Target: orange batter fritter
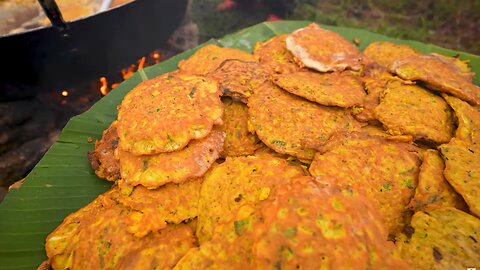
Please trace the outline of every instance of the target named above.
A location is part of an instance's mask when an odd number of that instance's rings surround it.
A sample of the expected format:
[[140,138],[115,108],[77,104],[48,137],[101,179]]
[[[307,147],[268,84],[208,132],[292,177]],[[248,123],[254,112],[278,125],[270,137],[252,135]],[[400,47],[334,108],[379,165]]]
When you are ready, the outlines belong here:
[[365,47],[364,52],[365,56],[386,68],[390,68],[390,67],[396,60],[400,60],[405,58],[419,54],[419,52],[413,48],[407,45],[403,44],[397,44],[390,42],[374,42]]
[[214,124],[222,124],[221,118],[223,114],[223,105],[220,99],[221,92],[217,82],[203,77],[182,74],[177,72],[171,72],[141,83],[125,96],[119,108],[117,129],[120,140],[118,145],[122,150],[127,151],[134,155],[148,155],[179,150],[186,146],[190,140],[203,138],[208,135]]
[[365,97],[365,93],[362,82],[355,76],[347,73],[330,73],[322,74],[314,72],[297,72],[293,73],[282,74],[274,77],[273,81],[276,85],[293,94],[322,105],[329,106],[349,107],[362,105]]
[[242,103],[234,101],[229,98],[222,98],[225,108],[223,120],[224,124],[221,126],[221,130],[226,134],[222,156],[222,157],[248,155],[253,154],[261,145],[257,136],[248,130],[248,107]]
[[396,61],[391,68],[397,75],[406,80],[417,80],[425,82],[430,87],[434,89],[457,97],[474,105],[480,105],[480,87],[474,84],[455,68],[451,64],[444,61],[435,56],[429,55],[417,55]]
[[230,59],[225,61],[216,69],[205,76],[217,80],[219,83],[224,96],[229,96],[246,103],[248,99],[256,88],[269,79],[268,73],[256,62],[247,62],[240,60]]
[[249,100],[248,104],[250,117],[251,127],[256,133],[263,143],[277,152],[294,156],[300,159],[308,160],[312,159],[315,152],[314,148],[325,143],[335,132],[346,132],[358,129],[359,125],[347,111],[341,108],[329,107],[319,105],[303,99],[287,92],[272,84],[263,84],[258,90]]
[[223,145],[225,138],[225,133],[215,127],[205,138],[191,141],[186,147],[178,151],[153,155],[137,156],[117,148],[117,156],[120,161],[120,168],[121,176],[125,183],[132,186],[141,185],[150,189],[154,189],[169,183],[181,183],[189,179],[202,176],[212,165],[219,156],[223,150]]
[[127,231],[126,217],[129,209],[115,203],[111,196],[112,191],[108,191],[85,207],[67,217],[59,227],[47,237],[45,246],[50,263],[54,269],[137,269],[156,268],[161,269],[172,268],[177,262],[195,243],[194,232],[186,224],[170,225],[158,232],[152,233],[140,239]]
[[441,95],[446,101],[450,105],[454,111],[458,122],[458,126],[456,131],[455,136],[458,140],[462,140],[471,144],[480,145],[480,107],[474,107],[463,101],[455,97],[444,94]]
[[347,136],[339,136],[321,149],[316,155],[309,169],[311,174],[316,176],[336,178],[339,185],[346,188],[350,187],[355,191],[359,192],[376,201],[388,231],[393,234],[401,230],[405,224],[404,215],[407,210],[407,206],[413,196],[417,185],[420,163],[420,159],[413,145],[386,139],[382,137],[370,136],[359,133],[353,133]]
[[256,43],[253,54],[257,60],[260,64],[266,67],[266,69],[272,73],[287,73],[294,72],[300,70],[300,68],[295,62],[293,55],[287,50],[286,46],[286,42],[287,34],[276,36],[264,42]]
[[250,62],[254,62],[255,58],[250,54],[246,52],[236,49],[232,48],[225,48],[210,44],[203,47],[198,50],[191,56],[188,59],[180,61],[178,65],[179,70],[190,74],[201,75],[205,75],[215,70],[226,60],[231,59],[235,59]]
[[120,173],[119,162],[114,153],[118,146],[118,142],[119,140],[117,130],[117,121],[114,121],[103,133],[102,138],[98,141],[95,142],[95,150],[88,153],[88,158],[92,167],[99,178],[105,179],[109,181],[115,181],[120,179]]
[[450,207],[454,207],[461,210],[466,210],[467,208],[464,200],[451,186],[444,177],[443,173],[445,165],[438,151],[431,149],[424,151],[418,181],[418,185],[415,191],[415,195],[409,205],[415,212],[430,205]]
[[415,85],[406,85],[396,80],[388,82],[385,89],[380,98],[380,104],[374,108],[374,115],[384,126],[387,131],[393,135],[411,135],[416,140],[420,139],[430,141],[437,143],[446,143],[452,138],[454,130],[453,117],[452,111],[448,105],[442,97],[438,96],[419,86]]
[[310,24],[309,26],[297,30],[290,34],[286,39],[286,47],[294,56],[297,63],[301,66],[307,67],[321,72],[336,71],[341,71],[347,68],[357,70],[361,68],[360,62],[362,58],[362,53],[358,50],[354,44],[348,41],[336,33],[322,28],[316,24]]

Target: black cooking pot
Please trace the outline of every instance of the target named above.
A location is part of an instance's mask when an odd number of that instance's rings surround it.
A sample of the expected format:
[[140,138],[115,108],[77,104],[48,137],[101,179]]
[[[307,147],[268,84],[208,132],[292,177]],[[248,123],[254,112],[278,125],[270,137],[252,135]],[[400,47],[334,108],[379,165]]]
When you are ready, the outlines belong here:
[[[52,26],[12,35],[0,37],[1,66],[0,79],[0,100],[14,99],[40,91],[47,91],[58,90],[75,86],[82,82],[96,80],[101,75],[108,75],[130,65],[143,56],[165,44],[167,39],[180,24],[186,10],[187,0],[137,0],[116,8],[68,23],[62,27],[61,22],[53,20],[57,27]],[[45,2],[55,2],[51,0],[43,2],[45,8]]]

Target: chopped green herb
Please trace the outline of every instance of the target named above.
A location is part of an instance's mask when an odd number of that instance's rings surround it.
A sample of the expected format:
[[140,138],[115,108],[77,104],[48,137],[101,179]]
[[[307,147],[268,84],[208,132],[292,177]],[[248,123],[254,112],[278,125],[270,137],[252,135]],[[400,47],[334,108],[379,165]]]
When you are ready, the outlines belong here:
[[193,98],[193,94],[194,95],[196,91],[196,87],[192,87],[191,92],[190,90],[189,97],[192,98]]
[[148,160],[143,160],[143,170],[146,171],[144,170],[148,169]]
[[235,223],[234,224],[235,232],[238,236],[242,235],[245,229],[245,224],[246,226],[247,222],[246,220],[237,220],[233,222]]
[[284,232],[284,236],[287,237],[292,237],[296,235],[296,228],[294,227],[289,227],[291,228],[287,228]]
[[383,189],[387,191],[390,190],[391,190],[392,186],[393,185],[389,182],[384,182],[382,188],[383,186]]
[[412,179],[408,179],[403,182],[403,186],[404,186],[410,189],[414,189],[413,183]]
[[278,140],[274,140],[270,143],[281,146],[285,146],[287,144],[283,141]]

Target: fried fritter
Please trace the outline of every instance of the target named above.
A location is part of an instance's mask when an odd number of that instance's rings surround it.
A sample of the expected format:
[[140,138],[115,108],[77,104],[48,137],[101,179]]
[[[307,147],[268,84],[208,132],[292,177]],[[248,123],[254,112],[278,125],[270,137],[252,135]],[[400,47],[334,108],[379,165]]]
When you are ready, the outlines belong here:
[[103,133],[102,138],[98,141],[95,142],[95,147],[94,151],[88,152],[88,158],[91,165],[96,175],[100,178],[105,179],[109,181],[115,181],[120,179],[120,173],[119,162],[114,153],[118,145],[117,122],[118,121],[114,121]]
[[431,88],[457,97],[474,105],[480,105],[480,87],[475,85],[461,74],[450,64],[443,61],[436,56],[428,55],[417,55],[396,61],[393,65],[391,69],[400,77],[407,80],[419,80],[424,82]]
[[397,245],[403,258],[415,269],[424,270],[437,269],[435,270],[443,269],[447,270],[456,269],[467,269],[470,267],[477,267],[480,260],[480,220],[468,214],[454,208],[448,207],[443,208],[432,208],[417,212],[413,217],[411,223],[410,234],[406,236],[402,235],[402,239],[397,241]]
[[230,60],[226,60],[216,69],[210,73],[209,72],[206,76],[216,80],[219,82],[224,96],[229,96],[240,100],[245,103],[252,94],[253,90],[269,79],[268,73],[256,62],[247,62],[240,60],[232,59]]
[[155,154],[179,150],[186,146],[190,140],[203,138],[209,134],[214,124],[222,124],[223,105],[220,99],[221,92],[216,81],[202,77],[187,75],[176,72],[171,72],[141,83],[125,96],[119,108],[118,119],[118,125],[119,145],[122,150],[127,151],[135,155]]
[[330,73],[322,74],[314,72],[297,72],[293,73],[282,74],[274,77],[273,81],[276,85],[289,92],[319,104],[329,106],[350,107],[363,104],[363,101],[366,95],[361,81],[351,74],[345,73]]
[[295,63],[293,55],[287,50],[286,46],[286,42],[287,34],[282,35],[278,35],[264,42],[258,43],[255,46],[253,54],[254,56],[261,65],[265,66],[267,70],[271,71],[273,73],[285,73],[294,72],[300,70],[300,67]]
[[117,148],[117,156],[120,161],[120,170],[122,178],[126,184],[133,186],[140,185],[152,189],[159,187],[168,183],[181,183],[189,179],[202,176],[212,165],[219,156],[223,150],[223,145],[225,138],[225,133],[215,127],[206,138],[191,141],[184,149],[178,151],[153,155],[137,156]]
[[362,53],[357,49],[355,45],[351,43],[336,33],[322,28],[316,24],[311,24],[306,27],[299,29],[290,34],[286,39],[286,47],[294,56],[298,64],[321,72],[336,71],[341,71],[348,68],[358,71],[361,67],[360,62],[362,58]]
[[363,77],[361,77],[365,85],[365,89],[367,93],[364,99],[363,107],[359,108],[354,108],[354,114],[356,119],[363,122],[368,122],[375,125],[379,124],[378,120],[375,117],[373,112],[375,108],[380,102],[380,97],[383,92],[386,88],[387,82],[394,80],[399,80],[390,74],[386,69],[382,67],[377,64],[372,64],[365,67],[364,73],[365,73]]
[[461,210],[466,210],[467,208],[464,200],[451,186],[446,180],[443,174],[445,166],[443,161],[438,151],[431,149],[424,151],[422,159],[423,159],[418,180],[418,185],[415,191],[415,195],[409,205],[412,210],[417,211],[424,208],[428,205],[442,206],[449,207],[454,207]]
[[452,111],[444,99],[416,85],[406,85],[399,81],[390,81],[382,95],[380,103],[374,110],[374,115],[385,127],[388,133],[395,135],[412,135],[414,139],[418,139],[430,141],[437,143],[446,143],[452,138],[454,130],[453,117]]
[[392,234],[402,229],[405,223],[403,216],[408,204],[413,196],[417,182],[420,164],[420,159],[413,145],[385,139],[385,138],[358,133],[353,133],[346,136],[335,137],[316,154],[309,170],[312,175],[317,176],[336,178],[338,184],[342,187],[350,187],[354,190],[364,194],[377,202],[388,231]]
[[258,137],[269,147],[282,154],[288,154],[306,160],[311,160],[315,152],[314,148],[319,145],[324,144],[334,132],[346,132],[358,129],[359,125],[347,111],[341,108],[321,106],[291,94],[270,83],[262,85],[250,98],[248,104],[251,124],[250,129],[255,131]]
[[419,54],[419,52],[413,48],[407,45],[401,44],[396,44],[391,42],[385,41],[387,42],[374,42],[370,44],[365,48],[363,52],[365,56],[373,60],[384,67],[389,68],[396,60],[400,60],[411,56]]
[[480,107],[474,107],[463,101],[455,97],[442,94],[442,96],[446,101],[450,105],[454,111],[458,122],[458,127],[456,131],[455,136],[458,140],[462,140],[472,144],[480,145]]
[[413,142],[413,140],[412,136],[408,135],[393,135],[389,134],[381,127],[374,125],[366,125],[368,126],[364,126],[361,128],[361,132],[366,134],[370,136],[377,136],[384,137],[385,139],[409,143]]
[[210,44],[203,47],[198,50],[191,56],[188,59],[180,61],[178,65],[179,70],[190,74],[201,75],[205,75],[217,69],[225,60],[232,59],[236,59],[249,62],[254,62],[255,58],[250,54],[246,52],[236,49],[232,48],[225,48]]
[[475,75],[475,73],[471,70],[469,66],[468,61],[461,60],[460,58],[456,57],[451,57],[435,53],[431,53],[430,55],[434,56],[447,63],[450,64],[453,69],[460,75],[461,75],[468,80],[471,81]]
[[393,243],[387,241],[387,232],[382,222],[380,215],[373,202],[362,196],[338,189],[332,182],[323,186],[313,181],[312,177],[292,179],[291,183],[279,186],[275,194],[275,200],[265,202],[260,211],[261,216],[254,225],[254,243],[253,252],[256,269],[408,269],[406,263],[395,253]]
[[196,178],[180,184],[171,183],[153,190],[148,189],[142,186],[137,186],[128,194],[120,194],[114,199],[124,206],[128,207],[133,210],[127,216],[127,226],[128,231],[138,237],[142,237],[151,232],[156,232],[168,226],[167,223],[172,224],[176,224],[193,219],[198,216],[198,202],[200,195],[200,187],[204,178]]
[[[392,243],[386,240],[387,234],[380,217],[374,205],[364,197],[341,191],[329,184],[323,185],[317,182],[311,177],[306,176],[292,179],[292,181],[279,186],[269,199],[262,201],[256,206],[244,205],[237,209],[231,220],[217,226],[211,240],[203,243],[199,247],[191,250],[180,260],[175,269],[318,269],[335,269],[360,267],[369,265],[376,269],[386,269],[391,268],[402,269],[407,267],[394,251]],[[351,256],[345,257],[347,250]]]
[[79,211],[67,217],[61,225],[47,237],[46,244],[47,255],[54,269],[137,269],[155,268],[162,269],[173,267],[176,263],[195,243],[195,238],[193,232],[188,225],[183,224],[177,225],[170,225],[159,232],[151,233],[148,237],[138,238],[127,232],[126,217],[128,209],[115,203],[110,197],[112,191],[109,191]]
[[441,145],[439,148],[445,162],[445,169],[444,173],[445,177],[454,189],[462,196],[469,207],[471,213],[480,218],[480,145],[471,145],[455,138],[447,144]]
[[233,218],[232,214],[241,206],[247,204],[256,204],[261,201],[267,199],[275,187],[286,183],[290,178],[303,175],[303,170],[297,166],[290,166],[286,160],[278,158],[264,156],[260,157],[252,156],[246,157],[228,157],[224,163],[215,165],[205,176],[200,195],[199,206],[197,236],[201,243],[211,239],[215,226]]
[[222,151],[222,157],[248,155],[252,154],[261,146],[258,137],[253,133],[248,130],[248,107],[242,103],[236,102],[229,98],[223,98],[222,101],[224,103],[225,109],[223,120],[224,124],[221,126],[221,130],[226,134],[223,153]]

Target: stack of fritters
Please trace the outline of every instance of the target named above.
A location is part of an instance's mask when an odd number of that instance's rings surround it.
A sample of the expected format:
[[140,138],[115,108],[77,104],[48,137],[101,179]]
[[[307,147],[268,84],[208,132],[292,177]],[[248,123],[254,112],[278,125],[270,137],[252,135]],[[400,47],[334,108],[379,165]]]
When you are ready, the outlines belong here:
[[466,63],[459,59],[435,54],[425,55],[406,45],[383,42],[372,43],[362,53],[356,46],[335,33],[313,24],[287,35],[276,36],[256,45],[252,54],[235,49],[206,45],[180,64],[178,70],[141,83],[126,95],[118,110],[118,119],[104,133],[89,156],[92,167],[100,178],[115,182],[112,189],[70,216],[46,239],[47,263],[56,269],[172,269],[448,269],[472,267],[480,260],[480,115],[480,89],[472,83],[473,74]]

